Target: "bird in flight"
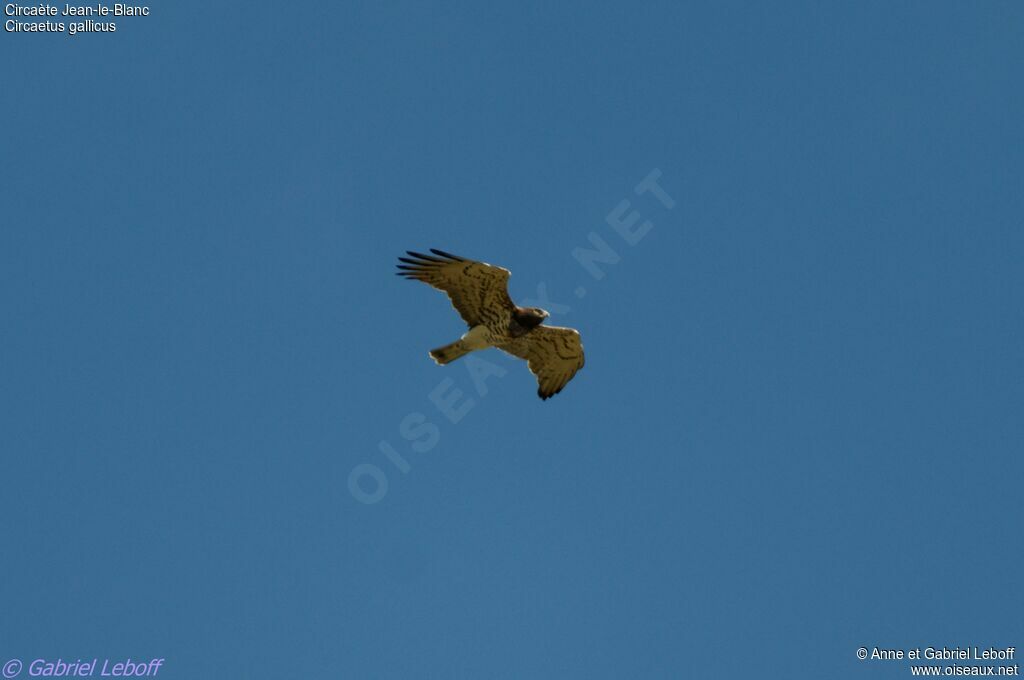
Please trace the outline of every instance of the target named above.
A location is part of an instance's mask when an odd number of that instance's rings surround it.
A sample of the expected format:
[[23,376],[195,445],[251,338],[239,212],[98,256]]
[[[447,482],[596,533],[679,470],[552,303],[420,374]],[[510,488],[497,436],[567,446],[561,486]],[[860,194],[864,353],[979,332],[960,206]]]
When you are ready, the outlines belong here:
[[430,351],[429,355],[440,365],[448,364],[472,351],[494,347],[527,361],[529,369],[538,379],[538,397],[545,400],[561,391],[584,364],[584,353],[579,333],[574,329],[541,325],[550,313],[540,308],[515,306],[508,293],[507,285],[511,272],[501,267],[452,255],[432,248],[430,256],[407,250],[408,257],[399,257],[398,275],[423,282],[446,293],[455,309],[469,326],[469,330],[457,341]]

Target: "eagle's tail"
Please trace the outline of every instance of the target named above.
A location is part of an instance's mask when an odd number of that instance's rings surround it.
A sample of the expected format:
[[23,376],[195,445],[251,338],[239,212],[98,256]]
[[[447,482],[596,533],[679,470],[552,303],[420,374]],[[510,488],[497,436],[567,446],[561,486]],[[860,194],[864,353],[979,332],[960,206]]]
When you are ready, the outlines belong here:
[[429,354],[439,365],[445,365],[474,350],[461,339],[450,344],[429,351]]

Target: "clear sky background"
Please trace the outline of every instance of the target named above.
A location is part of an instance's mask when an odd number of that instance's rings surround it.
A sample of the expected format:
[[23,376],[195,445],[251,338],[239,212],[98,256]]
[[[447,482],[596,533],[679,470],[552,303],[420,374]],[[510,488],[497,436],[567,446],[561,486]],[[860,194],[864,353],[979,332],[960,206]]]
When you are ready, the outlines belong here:
[[[1024,646],[1021,581],[1024,195],[1024,8],[1018,3],[719,4],[535,3],[484,7],[479,4],[158,2],[148,18],[120,18],[115,35],[0,35],[3,74],[0,149],[0,539],[0,659],[166,657],[160,678],[905,678],[907,662],[858,662],[857,647]],[[438,368],[425,353],[465,330],[441,293],[391,275],[397,254],[432,246],[508,267],[515,300],[546,296],[569,309],[551,320],[581,330],[588,364],[561,394],[543,403],[525,366],[491,349],[480,357],[505,371],[478,394],[464,361]],[[571,256],[594,232],[622,257],[597,281]],[[389,485],[379,503],[359,503],[349,491],[349,472],[362,463],[379,467]],[[630,247],[605,221],[623,199],[654,227]],[[437,442],[415,451],[399,430],[410,413],[436,426]],[[473,405],[456,425],[429,398],[438,385]],[[655,168],[675,207],[633,188]],[[404,474],[377,449],[384,440],[410,465]]]

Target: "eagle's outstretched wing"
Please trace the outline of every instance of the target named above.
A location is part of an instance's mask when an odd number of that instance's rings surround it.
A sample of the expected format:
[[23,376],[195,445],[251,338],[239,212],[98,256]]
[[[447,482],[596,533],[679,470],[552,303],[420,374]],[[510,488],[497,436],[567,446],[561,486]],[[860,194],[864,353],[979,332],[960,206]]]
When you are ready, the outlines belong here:
[[525,335],[498,346],[502,350],[517,357],[527,359],[529,369],[538,379],[538,396],[545,400],[561,391],[564,387],[584,365],[584,353],[579,333],[573,329],[540,325]]
[[431,248],[433,256],[407,251],[411,258],[401,257],[398,275],[421,281],[447,293],[454,307],[470,328],[484,323],[489,327],[505,326],[508,322],[508,313],[515,307],[507,291],[507,283],[511,273],[506,269],[485,263],[466,259]]

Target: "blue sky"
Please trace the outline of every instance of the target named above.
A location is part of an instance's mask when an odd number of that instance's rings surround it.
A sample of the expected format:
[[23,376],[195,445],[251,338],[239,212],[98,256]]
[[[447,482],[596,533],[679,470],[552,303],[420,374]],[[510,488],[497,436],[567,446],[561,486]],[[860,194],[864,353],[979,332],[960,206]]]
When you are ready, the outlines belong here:
[[[115,35],[0,35],[4,74],[0,177],[0,348],[0,537],[0,659],[166,658],[160,678],[907,677],[908,662],[857,661],[857,647],[1024,646],[1020,581],[1024,300],[1022,8],[1018,3],[717,4],[535,3],[507,7],[409,3],[181,3],[151,5],[151,16],[120,19]],[[563,393],[543,403],[525,366],[492,350],[480,356],[495,371],[481,396],[463,361],[439,368],[425,354],[465,330],[441,293],[391,275],[396,255],[432,246],[510,268],[513,299],[547,297],[568,309],[551,320],[581,330],[588,364]],[[362,504],[349,492],[349,473],[359,465],[376,465],[389,483],[379,503]],[[595,233],[622,258],[597,281],[572,256]],[[653,227],[629,246],[606,220],[623,201]],[[429,397],[438,387],[472,407],[453,424]],[[633,189],[655,169],[674,207]],[[401,433],[402,424],[437,429],[419,451]],[[409,465],[403,473],[378,448],[383,440]]]

